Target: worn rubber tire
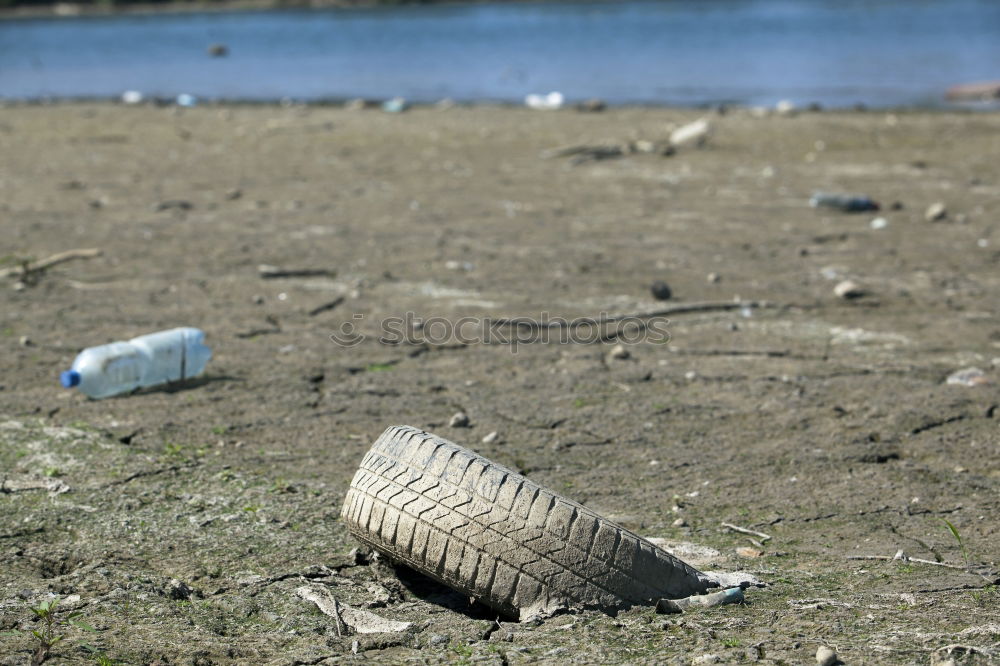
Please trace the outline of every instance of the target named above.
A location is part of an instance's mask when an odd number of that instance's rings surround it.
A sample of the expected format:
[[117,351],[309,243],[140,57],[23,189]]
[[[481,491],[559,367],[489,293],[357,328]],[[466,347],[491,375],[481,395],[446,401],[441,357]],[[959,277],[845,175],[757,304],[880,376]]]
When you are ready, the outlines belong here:
[[508,469],[451,442],[408,426],[388,427],[365,456],[345,498],[342,516],[354,537],[389,557],[483,602],[502,613],[522,619],[550,613],[562,607],[593,607],[609,610],[654,602],[661,598],[680,598],[705,591],[715,585],[703,574],[626,529]]

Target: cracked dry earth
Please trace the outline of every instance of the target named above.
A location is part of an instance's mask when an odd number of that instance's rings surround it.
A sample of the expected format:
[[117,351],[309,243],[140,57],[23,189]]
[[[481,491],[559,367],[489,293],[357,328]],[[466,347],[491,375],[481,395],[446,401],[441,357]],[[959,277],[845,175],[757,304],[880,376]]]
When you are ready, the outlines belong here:
[[[207,664],[440,663],[807,663],[825,645],[847,664],[988,664],[1000,657],[1000,593],[996,586],[1000,537],[1000,115],[962,113],[810,113],[793,117],[713,116],[710,142],[668,157],[638,153],[576,165],[539,154],[564,145],[662,139],[697,112],[624,108],[598,114],[495,108],[418,109],[397,115],[323,107],[203,107],[187,110],[68,104],[0,107],[0,203],[6,267],[73,248],[100,248],[102,256],[59,264],[0,290],[0,664],[28,664],[35,648],[31,607],[58,594],[57,618],[78,609],[92,632],[66,626],[47,663]],[[747,603],[665,616],[643,606],[613,616],[590,610],[521,624],[357,547],[340,518],[341,504],[361,457],[386,426],[405,423],[443,435],[664,545],[698,568],[752,573],[769,586],[747,591]],[[609,344],[564,344],[381,344],[378,326],[389,317],[592,316],[736,299],[766,301],[774,307],[690,312],[669,317],[670,342],[637,342],[611,357]],[[202,380],[97,402],[59,387],[56,378],[81,348],[179,325],[202,327],[215,354]],[[817,189],[865,193],[882,202],[885,222],[807,206]],[[971,387],[946,383],[949,374],[974,365],[987,380]],[[349,349],[329,339],[347,322],[367,338]],[[832,292],[846,278],[864,287],[864,297],[845,301]],[[675,297],[665,304],[649,295],[653,280],[667,281]],[[258,264],[314,273],[264,279]],[[345,610],[353,626],[321,611],[314,599]],[[936,201],[948,208],[944,219],[928,223],[923,212]],[[469,415],[467,427],[448,426],[459,410]],[[730,530],[722,522],[768,535],[767,539]]]

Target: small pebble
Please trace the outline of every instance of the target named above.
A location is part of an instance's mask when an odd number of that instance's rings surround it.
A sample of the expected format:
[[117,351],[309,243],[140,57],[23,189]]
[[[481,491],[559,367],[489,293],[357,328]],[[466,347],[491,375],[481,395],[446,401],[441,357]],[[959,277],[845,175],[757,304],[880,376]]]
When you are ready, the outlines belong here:
[[678,528],[687,527],[687,523],[685,519],[681,518],[675,519],[672,524],[672,527]]
[[464,412],[458,412],[452,416],[449,422],[449,426],[453,428],[461,428],[468,427],[470,422],[468,415]]
[[703,654],[693,659],[692,662],[694,664],[710,664],[719,663],[721,660],[719,656],[715,654]]
[[930,222],[934,222],[942,220],[946,218],[948,214],[946,206],[941,202],[936,202],[927,208],[925,215],[925,219]]
[[263,296],[259,294],[255,294],[252,298],[253,303],[258,305],[263,304],[265,300]]
[[24,347],[30,346],[32,345],[32,341],[29,337],[25,335],[26,336],[21,336],[19,339],[19,344]]
[[831,666],[838,662],[838,657],[835,651],[826,646],[821,646],[817,649],[816,656],[816,661],[819,666]]
[[839,297],[846,300],[854,299],[862,297],[865,293],[865,291],[858,284],[851,280],[844,280],[836,285],[833,292]]
[[735,552],[738,556],[746,558],[758,558],[764,555],[763,551],[755,548],[749,547],[738,547]]
[[653,297],[658,300],[669,300],[672,296],[672,291],[668,284],[662,280],[658,280],[653,282],[650,288]]
[[490,444],[496,442],[499,436],[497,431],[492,431],[482,438],[482,443],[486,444]]
[[630,358],[630,353],[623,345],[619,344],[614,347],[609,353],[609,358],[616,360],[625,360]]
[[170,580],[165,589],[166,595],[168,597],[175,600],[185,600],[190,599],[193,594],[193,590],[185,583],[175,578]]
[[588,99],[578,104],[576,108],[580,111],[587,112],[600,112],[606,110],[606,104],[602,99],[596,98]]
[[684,376],[686,380],[691,381],[695,380],[698,376],[698,373],[694,371],[687,371]]
[[870,228],[874,230],[878,230],[886,228],[888,225],[888,221],[883,217],[878,217],[871,220],[870,224]]
[[438,634],[432,634],[429,639],[429,645],[440,645],[445,644],[449,642],[449,637],[444,635]]
[[707,275],[707,281],[714,284],[720,282],[721,278],[719,274],[714,272],[712,272]]

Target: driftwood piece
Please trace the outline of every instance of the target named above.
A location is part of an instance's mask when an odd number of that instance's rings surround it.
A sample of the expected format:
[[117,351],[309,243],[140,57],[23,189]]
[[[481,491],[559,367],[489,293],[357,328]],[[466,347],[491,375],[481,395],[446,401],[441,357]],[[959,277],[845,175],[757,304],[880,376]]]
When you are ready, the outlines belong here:
[[52,255],[44,259],[30,262],[24,262],[17,266],[0,269],[0,278],[16,276],[22,278],[31,274],[41,272],[51,267],[71,260],[92,258],[102,255],[102,250],[98,248],[86,248],[69,250]]

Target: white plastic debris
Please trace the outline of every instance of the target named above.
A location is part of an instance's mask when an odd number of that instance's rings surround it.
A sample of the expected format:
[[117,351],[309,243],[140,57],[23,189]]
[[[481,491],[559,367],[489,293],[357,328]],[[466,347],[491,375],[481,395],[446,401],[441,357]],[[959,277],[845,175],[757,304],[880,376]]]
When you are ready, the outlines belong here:
[[989,384],[990,382],[987,376],[981,369],[974,367],[969,367],[957,371],[948,376],[945,384],[972,387]]
[[707,119],[702,118],[682,126],[674,130],[669,137],[669,141],[672,146],[677,147],[689,144],[699,146],[703,145],[708,138],[711,130],[711,126]]
[[545,95],[537,94],[530,94],[525,97],[525,104],[530,108],[538,110],[555,110],[561,108],[565,102],[564,96],[561,92],[553,91]]
[[303,586],[296,589],[296,594],[303,599],[315,603],[322,612],[342,622],[359,634],[404,632],[412,627],[414,623],[390,620],[370,612],[353,608],[336,600],[328,590],[318,587]]

